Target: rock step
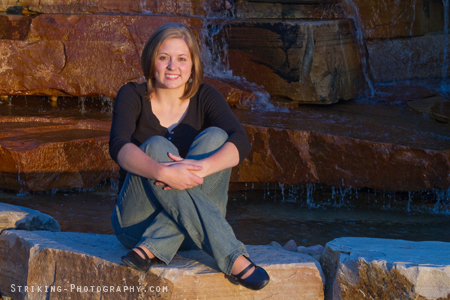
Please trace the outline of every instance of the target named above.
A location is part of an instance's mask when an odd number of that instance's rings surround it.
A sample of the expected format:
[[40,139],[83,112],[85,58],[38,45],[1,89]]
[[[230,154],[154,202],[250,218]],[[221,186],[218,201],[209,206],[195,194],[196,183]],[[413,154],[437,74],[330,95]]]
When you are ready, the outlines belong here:
[[[26,231],[8,230],[0,234],[0,288],[2,295],[18,300],[29,299],[150,299],[154,297],[161,299],[303,299],[324,300],[323,282],[324,278],[319,263],[308,255],[291,252],[269,246],[246,246],[253,261],[266,269],[271,278],[270,284],[260,291],[252,291],[235,284],[219,271],[213,259],[201,251],[180,251],[169,265],[157,264],[146,274],[134,270],[122,264],[120,257],[128,251],[113,235],[39,231]],[[45,286],[55,288],[57,292],[45,292]],[[24,292],[24,286],[28,286],[28,291]],[[38,291],[37,287],[42,287],[44,291]],[[119,287],[122,292],[116,292]],[[34,291],[29,290],[34,286]]]
[[450,243],[429,241],[419,242],[400,240],[365,238],[345,237],[333,240],[327,244],[321,258],[321,262],[326,278],[326,299],[338,300],[343,299],[351,300],[368,299],[421,299],[425,300],[450,299]]
[[404,107],[383,105],[364,101],[353,101],[325,108],[314,106],[302,106],[287,113],[261,111],[235,110],[235,114],[244,126],[253,146],[252,150],[246,159],[233,170],[231,182],[278,182],[288,184],[296,184],[319,183],[337,187],[362,188],[366,187],[380,190],[403,191],[418,191],[435,188],[450,189],[450,124],[436,122]]
[[[398,191],[418,191],[435,188],[450,189],[450,124],[434,121],[404,107],[383,105],[366,102],[353,101],[325,108],[314,106],[303,106],[286,112],[234,109],[233,111],[245,128],[253,146],[249,156],[232,171],[231,183],[246,182],[276,182],[288,184],[300,184],[319,183],[337,187],[354,188],[365,188]],[[59,117],[57,112],[47,112],[47,117],[1,117],[0,122],[8,131],[0,135],[0,188],[33,191],[69,188],[86,188],[93,187],[106,178],[117,178],[118,166],[109,158],[108,141],[110,122]],[[17,107],[0,106],[0,111]]]
[[0,179],[0,188],[15,190],[42,191],[53,189],[76,188],[87,188],[96,186],[106,178],[117,178],[118,166],[109,156],[108,142],[109,138],[110,122],[86,119],[78,120],[70,118],[32,117],[0,117],[0,125],[8,131],[0,135],[0,171],[2,175]]

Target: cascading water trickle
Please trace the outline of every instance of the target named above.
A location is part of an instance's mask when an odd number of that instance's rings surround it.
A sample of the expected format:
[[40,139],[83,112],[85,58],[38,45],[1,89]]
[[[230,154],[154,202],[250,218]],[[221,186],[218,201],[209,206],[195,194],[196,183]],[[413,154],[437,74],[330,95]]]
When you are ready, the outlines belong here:
[[356,36],[358,43],[359,48],[362,62],[363,72],[366,80],[369,86],[371,92],[371,96],[375,96],[375,89],[374,84],[372,79],[373,75],[371,74],[369,61],[367,59],[367,53],[365,45],[362,21],[360,15],[358,6],[351,0],[344,0],[343,3],[348,7],[347,11],[347,17],[354,20]]
[[448,51],[449,45],[449,39],[448,37],[449,33],[449,29],[450,7],[449,0],[443,0],[444,10],[444,21],[445,19],[444,26],[444,52],[443,59],[442,74],[441,91],[444,93],[450,93],[450,81],[446,76],[449,65]]

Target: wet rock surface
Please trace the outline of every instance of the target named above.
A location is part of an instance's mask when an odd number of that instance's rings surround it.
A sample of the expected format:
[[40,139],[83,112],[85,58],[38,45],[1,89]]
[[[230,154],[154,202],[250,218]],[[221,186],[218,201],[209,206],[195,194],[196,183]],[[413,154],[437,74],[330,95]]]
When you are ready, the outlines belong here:
[[0,231],[7,229],[12,229],[31,230],[29,231],[38,230],[47,230],[51,231],[56,232],[60,231],[60,227],[58,223],[55,219],[48,215],[32,209],[28,208],[4,203],[0,203]]
[[450,296],[450,244],[441,242],[415,242],[400,240],[357,238],[338,238],[326,244],[321,260],[322,266],[326,275],[326,295],[328,299],[360,299],[364,298],[383,299],[446,299]]
[[257,20],[253,21],[232,21],[215,37],[219,48],[222,38],[227,44],[227,61],[234,74],[261,85],[272,95],[280,95],[302,103],[328,104],[336,102],[340,99],[350,100],[357,97],[364,85],[364,78],[362,74],[360,57],[351,21],[345,20],[317,21],[300,21],[284,22],[273,20],[269,22]]
[[108,146],[110,122],[103,122],[98,120],[43,117],[12,117],[2,116],[0,120],[0,124],[4,130],[0,136],[0,188],[16,190],[40,191],[69,188],[85,188],[94,187],[106,178],[117,178],[118,166],[109,156]]
[[[242,297],[271,297],[275,299],[292,299],[301,294],[303,299],[323,299],[323,277],[319,263],[306,255],[282,250],[267,246],[248,246],[248,250],[254,262],[266,269],[272,280],[263,290],[255,292],[234,284],[219,271],[213,259],[201,251],[180,251],[169,265],[157,264],[145,275],[123,265],[119,257],[128,251],[114,236],[76,233],[53,233],[41,231],[30,232],[20,231],[4,231],[0,237],[0,288],[3,295],[16,299],[66,299],[70,297],[74,299],[132,299],[157,297],[163,299],[183,298],[190,299],[197,298],[217,299],[221,298],[234,299],[242,299]],[[11,289],[11,285],[60,287],[60,292],[27,292]],[[111,286],[121,288],[122,292],[109,292]],[[134,291],[123,292],[125,286],[134,287]],[[76,287],[81,287],[81,292],[77,292]],[[84,292],[84,286],[88,287],[88,291]],[[94,286],[93,292],[89,290]]]
[[439,187],[446,189],[450,186],[450,160],[449,127],[411,111],[405,107],[396,107],[371,103],[367,101],[356,101],[325,108],[303,106],[288,113],[269,113],[254,111],[236,110],[235,114],[243,124],[253,145],[252,153],[232,172],[232,182],[278,182],[290,184],[323,183],[332,186],[351,187],[356,188],[367,187],[375,189],[401,191],[416,191]]
[[[419,78],[437,78],[442,77],[442,65],[444,61],[445,46],[445,35],[440,33],[426,35],[409,38],[387,39],[375,39],[366,41],[370,64],[374,79],[381,82]],[[445,75],[450,77],[450,68]]]

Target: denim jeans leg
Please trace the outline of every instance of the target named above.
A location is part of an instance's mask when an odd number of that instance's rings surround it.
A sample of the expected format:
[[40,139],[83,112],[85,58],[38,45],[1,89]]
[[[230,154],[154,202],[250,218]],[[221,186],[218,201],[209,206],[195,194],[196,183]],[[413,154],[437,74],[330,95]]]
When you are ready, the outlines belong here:
[[[132,248],[138,246],[148,239],[154,238],[152,242],[145,245],[153,254],[166,263],[171,261],[185,237],[182,229],[166,214],[150,186],[149,180],[140,176],[128,172],[111,217],[114,231],[119,241],[127,247]],[[168,151],[178,156],[178,150],[173,144],[163,137],[158,136],[154,136],[141,145],[141,149],[148,154],[151,152],[154,159],[160,162],[172,161],[167,155]]]
[[[173,189],[165,191],[161,187],[154,185],[155,181],[132,175],[124,184],[116,208],[116,221],[120,226],[115,225],[123,230],[124,224],[130,227],[146,223],[148,227],[140,226],[133,235],[135,237],[142,234],[139,244],[146,246],[159,258],[167,263],[171,260],[185,238],[189,236],[198,247],[212,254],[221,270],[229,275],[236,259],[241,255],[249,256],[244,245],[235,238],[232,228],[225,219],[225,211],[230,170],[228,169],[211,175],[205,178],[203,184],[190,189],[181,191]],[[200,159],[213,154],[226,141],[227,135],[220,129],[210,127],[200,134],[194,142],[188,154],[188,158]],[[141,147],[149,156],[158,161],[168,161],[167,151],[178,155],[176,148],[166,139],[162,137],[153,137]],[[139,209],[133,208],[128,210],[137,198]],[[126,188],[129,186],[138,188],[134,191]],[[147,198],[147,204],[139,199]],[[137,218],[131,218],[133,213],[137,214]]]
[[[229,179],[231,169],[227,169],[211,175],[205,178],[203,184],[193,188],[183,191],[171,190],[165,191],[158,189],[154,192],[160,195],[159,199],[164,209],[180,226],[184,228],[189,236],[196,245],[210,254],[215,258],[219,267],[224,273],[229,274],[236,259],[241,255],[248,256],[245,247],[241,242],[237,240],[231,227],[225,219],[225,209],[228,198],[227,195]],[[223,130],[215,127],[210,127],[203,131],[196,139],[193,143],[186,158],[201,159],[211,155],[217,151],[227,140],[228,136]]]

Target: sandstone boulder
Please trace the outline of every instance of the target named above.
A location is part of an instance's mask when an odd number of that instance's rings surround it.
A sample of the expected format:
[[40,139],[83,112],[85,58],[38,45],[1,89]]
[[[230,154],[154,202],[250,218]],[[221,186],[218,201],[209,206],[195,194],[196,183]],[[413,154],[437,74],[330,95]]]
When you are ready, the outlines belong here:
[[136,15],[108,15],[104,14],[86,15],[43,14],[22,26],[17,26],[10,29],[11,34],[23,38],[14,40],[6,39],[0,39],[0,52],[2,56],[0,63],[0,95],[28,95],[32,94],[66,96],[100,96],[115,97],[119,88],[128,81],[141,81],[142,74],[140,68],[140,55],[143,47],[152,32],[167,22],[179,22],[188,26],[200,37],[203,26],[203,19],[199,17],[183,17]]
[[321,259],[322,266],[326,275],[327,288],[326,297],[334,300],[343,299],[421,299],[425,300],[432,299],[448,299],[450,295],[450,243],[430,241],[420,242],[367,238],[356,238],[349,237],[335,239],[327,244]]
[[32,209],[28,208],[4,203],[0,203],[0,231],[7,229],[12,229],[31,230],[29,231],[38,230],[47,230],[56,232],[60,231],[60,227],[57,221],[52,217],[48,215]]
[[83,1],[75,0],[5,0],[0,2],[0,11],[6,11],[12,7],[20,7],[24,14],[36,13],[57,14],[86,14],[109,13],[153,13],[164,14],[183,15],[206,14],[205,6],[202,0],[183,0],[171,1],[165,0],[149,1],[133,0],[129,1],[109,0],[87,0]]
[[361,22],[364,38],[371,39],[379,38],[383,39],[388,38],[418,36],[433,32],[439,32],[444,30],[444,14],[443,1],[439,0],[389,1],[391,0],[354,0],[352,1],[342,1],[341,3],[348,15]]
[[14,190],[41,191],[53,189],[74,188],[85,188],[94,187],[106,178],[118,178],[118,165],[109,156],[108,146],[110,122],[94,120],[79,120],[68,118],[34,117],[0,117],[0,123],[4,131],[0,135],[0,188]]
[[319,1],[315,1],[315,4],[311,2],[305,4],[305,3],[300,4],[299,1],[284,1],[286,3],[281,3],[282,1],[250,1],[243,0],[239,1],[236,1],[236,17],[243,19],[304,19],[342,19],[346,17],[345,12],[340,4],[335,1],[327,1],[327,3],[319,3]]
[[[438,78],[442,77],[442,68],[444,61],[444,57],[445,47],[449,48],[449,44],[445,45],[445,34],[431,34],[412,38],[396,39],[378,39],[366,41],[371,69],[375,80],[384,82],[389,81],[394,81],[418,78]],[[447,71],[446,76],[450,77],[450,67]]]
[[319,183],[337,187],[356,188],[367,188],[396,191],[418,191],[436,188],[446,189],[450,188],[450,162],[449,125],[430,120],[406,108],[372,104],[367,102],[354,102],[331,107],[325,110],[314,107],[301,107],[288,113],[283,113],[235,110],[236,115],[243,125],[254,148],[243,162],[233,169],[230,182],[277,182],[287,184],[300,184]]
[[232,21],[215,36],[215,43],[221,48],[221,41],[227,41],[227,51],[226,60],[234,75],[243,76],[249,81],[261,85],[273,96],[285,96],[302,103],[327,104],[336,102],[342,99],[347,100],[355,98],[359,95],[365,83],[362,71],[361,61],[352,23],[348,20],[312,21],[295,21],[283,22],[274,20],[270,22],[264,21]]
[[[0,288],[3,295],[17,300],[28,299],[134,299],[240,299],[244,298],[255,299],[269,298],[274,299],[324,299],[321,268],[318,262],[303,254],[289,252],[268,246],[248,246],[248,250],[254,262],[265,268],[271,277],[270,285],[259,291],[252,291],[235,284],[219,272],[213,259],[201,251],[180,251],[169,265],[157,264],[146,274],[132,270],[121,263],[120,256],[129,251],[120,244],[114,236],[77,233],[56,233],[40,231],[29,232],[21,231],[4,231],[0,236]],[[23,290],[26,285],[28,290]]]

